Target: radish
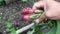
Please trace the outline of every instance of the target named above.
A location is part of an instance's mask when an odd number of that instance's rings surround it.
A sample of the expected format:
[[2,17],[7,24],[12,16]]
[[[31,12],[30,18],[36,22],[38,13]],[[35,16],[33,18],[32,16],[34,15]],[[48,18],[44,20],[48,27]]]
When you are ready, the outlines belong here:
[[32,14],[33,12],[33,10],[31,9],[27,11],[29,12],[27,13]]
[[28,8],[24,8],[21,10],[21,14],[32,14],[33,12],[33,10],[31,8],[27,7]]
[[29,20],[29,16],[27,15],[23,15],[23,18],[22,16],[23,21],[28,21]]
[[37,17],[41,15],[39,14],[33,14],[27,15],[28,14],[24,15],[23,15],[22,19],[23,21],[27,21],[31,19],[37,18]]
[[21,10],[21,14],[27,14],[27,12],[26,8],[24,8]]
[[26,8],[28,13],[28,14],[32,14],[33,12],[34,11],[30,8],[28,7]]

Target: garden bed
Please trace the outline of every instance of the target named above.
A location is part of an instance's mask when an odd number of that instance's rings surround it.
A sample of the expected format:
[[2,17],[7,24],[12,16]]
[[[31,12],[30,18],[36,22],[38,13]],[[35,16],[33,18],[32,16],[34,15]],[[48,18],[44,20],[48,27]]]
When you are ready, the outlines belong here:
[[8,19],[9,21],[10,19],[12,23],[14,28],[16,29],[18,26],[18,30],[19,29],[31,23],[31,19],[29,22],[30,23],[26,23],[21,20],[21,16],[23,15],[20,14],[20,10],[23,8],[28,7],[32,7],[33,3],[38,0],[33,0],[35,1],[31,0],[28,0],[28,2],[25,2],[25,3],[20,0],[21,1],[18,1],[11,3],[7,5],[4,5],[0,6],[0,24],[1,22],[0,29],[0,33],[6,34],[10,34],[7,32],[6,31],[6,27]]

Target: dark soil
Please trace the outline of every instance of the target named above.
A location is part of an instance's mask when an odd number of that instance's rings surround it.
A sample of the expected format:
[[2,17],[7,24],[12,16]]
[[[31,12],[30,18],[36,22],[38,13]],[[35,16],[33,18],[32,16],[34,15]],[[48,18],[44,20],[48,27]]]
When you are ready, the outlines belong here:
[[32,7],[33,5],[33,3],[37,1],[39,0],[34,0],[35,1],[33,2],[33,0],[27,0],[29,1],[25,3],[24,3],[20,1],[18,1],[11,3],[7,5],[4,5],[0,6],[0,34],[10,34],[5,31],[6,29],[6,25],[8,20],[11,20],[12,23],[14,28],[16,29],[18,26],[19,29],[31,23],[31,20],[27,22],[22,21],[21,18],[22,14],[21,16],[20,11],[22,8],[28,7]]

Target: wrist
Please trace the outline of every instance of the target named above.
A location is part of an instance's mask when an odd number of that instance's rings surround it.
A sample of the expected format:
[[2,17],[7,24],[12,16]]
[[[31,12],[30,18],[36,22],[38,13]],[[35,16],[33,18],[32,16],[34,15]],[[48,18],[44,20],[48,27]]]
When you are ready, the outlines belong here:
[[56,1],[54,0],[40,0],[43,1]]

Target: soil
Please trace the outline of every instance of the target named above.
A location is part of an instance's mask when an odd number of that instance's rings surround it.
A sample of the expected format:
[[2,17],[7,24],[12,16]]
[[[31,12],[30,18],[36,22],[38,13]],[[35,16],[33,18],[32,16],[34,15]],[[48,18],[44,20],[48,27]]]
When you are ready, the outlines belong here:
[[14,2],[7,5],[4,5],[0,6],[0,33],[3,34],[9,34],[11,33],[7,33],[6,30],[6,25],[8,20],[11,20],[12,23],[14,28],[15,28],[15,30],[18,30],[16,28],[18,27],[18,29],[19,29],[31,23],[33,21],[31,20],[30,20],[27,22],[21,20],[21,16],[22,16],[20,12],[21,9],[27,7],[32,7],[34,3],[35,2],[39,0],[33,0],[35,1],[31,0],[28,0],[28,2],[25,2],[25,3],[20,0],[15,2]]

